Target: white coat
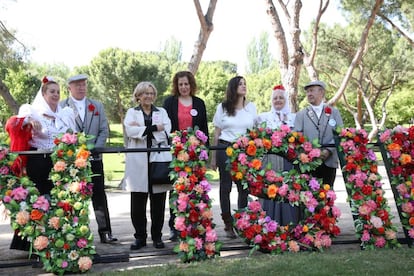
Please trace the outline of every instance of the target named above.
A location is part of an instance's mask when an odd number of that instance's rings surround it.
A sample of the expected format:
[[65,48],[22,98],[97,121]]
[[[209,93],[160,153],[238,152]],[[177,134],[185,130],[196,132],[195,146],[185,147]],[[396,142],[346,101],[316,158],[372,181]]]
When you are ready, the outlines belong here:
[[[142,192],[147,193],[149,192],[148,173],[148,159],[147,152],[135,152],[131,153],[126,153],[125,173],[122,186],[125,190],[132,192]],[[125,131],[128,139],[127,148],[147,148],[146,136],[143,135],[146,128],[144,120],[144,115],[142,109],[138,107],[128,109],[124,121]],[[152,125],[164,124],[164,131],[157,131],[153,132],[154,139],[152,141],[152,147],[158,147],[159,144],[162,147],[168,147],[168,139],[166,133],[170,133],[171,127],[171,122],[165,109],[161,107],[157,107],[153,106],[152,119]],[[166,151],[162,152],[151,152],[150,157],[151,161],[155,160],[160,161],[171,161],[171,153]],[[172,189],[172,185],[153,185],[153,193],[158,193],[165,192]],[[131,122],[137,122],[138,126],[132,126]]]

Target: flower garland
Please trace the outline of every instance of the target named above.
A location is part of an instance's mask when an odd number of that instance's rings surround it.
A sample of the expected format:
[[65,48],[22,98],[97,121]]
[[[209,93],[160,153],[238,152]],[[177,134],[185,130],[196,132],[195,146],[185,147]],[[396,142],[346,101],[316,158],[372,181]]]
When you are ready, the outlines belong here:
[[54,151],[51,155],[54,166],[49,176],[55,185],[51,192],[50,199],[40,194],[37,189],[27,176],[17,177],[8,168],[15,157],[5,148],[1,149],[0,159],[2,163],[0,187],[0,198],[10,212],[10,216],[12,228],[17,230],[32,243],[32,248],[39,257],[45,271],[61,274],[68,272],[86,272],[92,267],[92,256],[96,253],[93,244],[93,236],[89,226],[89,206],[92,193],[91,174],[89,159],[90,153],[86,145],[87,137],[83,134],[64,133],[60,138],[56,138]]
[[380,136],[380,140],[385,146],[390,167],[390,183],[395,187],[398,194],[396,201],[397,205],[401,207],[401,222],[403,227],[407,232],[410,238],[414,240],[414,125],[409,128],[398,126],[391,130],[387,129]]
[[[280,202],[288,202],[292,205],[303,209],[305,218],[296,225],[281,226],[266,216],[259,203],[251,202],[246,209],[237,210],[234,216],[234,222],[235,228],[241,238],[251,245],[253,250],[258,249],[274,254],[289,250],[295,252],[302,250],[314,249],[321,250],[331,245],[331,238],[336,236],[341,232],[336,223],[341,211],[333,205],[336,198],[335,192],[331,190],[329,185],[322,185],[321,180],[304,173],[318,167],[322,162],[319,145],[314,142],[309,142],[302,133],[291,131],[288,126],[282,125],[280,129],[273,130],[262,126],[248,130],[246,134],[238,138],[236,142],[225,150],[229,158],[233,180],[241,182],[246,189],[247,187],[252,195],[274,200]],[[269,166],[263,167],[261,160],[264,154],[273,153],[283,156],[293,163],[299,170],[294,169],[288,172],[274,172]]]
[[339,146],[339,151],[344,153],[345,157],[345,164],[342,169],[344,174],[345,184],[348,191],[352,214],[358,218],[354,220],[356,233],[361,242],[361,247],[369,249],[387,247],[395,247],[399,246],[396,236],[396,228],[391,221],[392,217],[390,211],[387,201],[384,197],[384,191],[382,188],[381,177],[378,172],[377,161],[376,156],[373,150],[369,148],[367,134],[363,129],[359,130],[352,128],[337,129],[340,141]]
[[198,261],[213,258],[217,255],[219,255],[222,244],[218,240],[213,221],[212,205],[208,193],[212,189],[206,178],[206,162],[208,159],[208,151],[205,145],[207,137],[203,132],[196,128],[194,129],[190,128],[184,131],[177,131],[172,134],[172,145],[173,159],[170,166],[173,168],[171,174],[174,181],[174,190],[171,197],[170,203],[176,215],[174,228],[179,232],[179,243],[174,249],[183,262]]

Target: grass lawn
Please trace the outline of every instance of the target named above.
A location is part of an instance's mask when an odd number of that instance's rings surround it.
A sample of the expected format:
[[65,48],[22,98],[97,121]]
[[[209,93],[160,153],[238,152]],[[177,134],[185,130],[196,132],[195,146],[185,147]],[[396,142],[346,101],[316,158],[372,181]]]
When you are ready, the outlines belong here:
[[287,253],[272,256],[267,254],[255,253],[253,256],[244,258],[219,258],[198,263],[170,265],[142,268],[120,272],[110,272],[99,275],[318,275],[414,275],[414,255],[413,249],[403,245],[402,248],[391,250],[393,249],[364,250],[366,251],[354,250],[336,250],[331,249],[323,253],[318,253],[314,252],[310,253],[305,252],[299,253]]

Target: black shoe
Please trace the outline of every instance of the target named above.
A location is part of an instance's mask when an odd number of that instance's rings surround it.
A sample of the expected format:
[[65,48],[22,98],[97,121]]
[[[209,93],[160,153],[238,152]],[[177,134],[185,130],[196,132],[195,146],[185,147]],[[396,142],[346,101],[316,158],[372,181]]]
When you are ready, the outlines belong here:
[[100,234],[100,239],[101,243],[112,243],[118,241],[118,239],[114,237],[113,237],[111,233],[100,233],[99,236]]
[[154,241],[153,244],[154,247],[158,249],[165,248],[165,244],[160,240],[156,241]]
[[178,240],[178,231],[176,230],[170,230],[170,235],[169,240],[174,242]]
[[139,250],[141,248],[146,246],[146,244],[147,246],[146,241],[141,241],[143,240],[136,239],[135,241],[130,247],[131,250]]

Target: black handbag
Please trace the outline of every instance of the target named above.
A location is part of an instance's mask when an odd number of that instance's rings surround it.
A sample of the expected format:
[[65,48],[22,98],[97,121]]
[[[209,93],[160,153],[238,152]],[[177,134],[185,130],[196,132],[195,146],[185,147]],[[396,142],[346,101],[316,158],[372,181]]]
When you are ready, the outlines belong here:
[[[164,161],[167,160],[172,160],[172,156],[171,152],[167,151],[157,151],[159,152],[155,152],[152,159],[153,159],[150,163],[150,184],[154,185],[155,183],[156,185],[163,184],[170,185],[174,184],[170,177],[169,174],[171,170],[169,166],[170,166],[171,161]],[[170,144],[168,135],[165,131],[165,135],[166,135],[168,140],[168,144]],[[161,143],[157,145],[159,146],[157,147],[161,147]]]
[[170,167],[169,169],[170,162],[152,162],[150,166],[151,166],[150,171],[150,183],[153,184],[166,184],[170,185],[173,184],[172,180],[171,180],[169,175],[170,171]]

